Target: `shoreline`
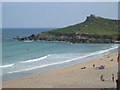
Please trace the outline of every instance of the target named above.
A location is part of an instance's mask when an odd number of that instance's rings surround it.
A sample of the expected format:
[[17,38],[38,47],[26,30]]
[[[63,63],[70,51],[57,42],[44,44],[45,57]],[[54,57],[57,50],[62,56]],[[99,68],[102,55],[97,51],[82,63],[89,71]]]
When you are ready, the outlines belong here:
[[63,61],[55,63],[48,64],[44,65],[31,68],[23,70],[24,71],[16,71],[12,73],[12,72],[8,74],[2,76],[5,78],[3,78],[3,82],[6,81],[18,79],[26,77],[29,77],[35,75],[44,73],[52,71],[59,69],[61,69],[73,66],[78,64],[82,64],[82,63],[90,61],[96,58],[98,58],[102,57],[106,54],[112,53],[113,52],[117,52],[117,45],[113,45],[115,46],[107,49],[94,52],[91,53],[86,55],[75,58],[68,60]]
[[[63,88],[67,87],[67,88],[71,87],[80,88],[102,88],[111,87],[115,87],[115,81],[113,82],[110,80],[109,79],[111,79],[111,74],[114,73],[115,75],[115,80],[117,77],[117,68],[118,70],[117,63],[117,59],[116,61],[117,56],[116,53],[109,53],[109,58],[108,58],[105,56],[104,56],[101,61],[101,58],[97,58],[92,60],[90,60],[83,62],[80,64],[75,65],[68,67],[47,72],[38,74],[36,75],[25,77],[14,80],[4,81],[3,84],[3,88],[46,88],[44,87],[51,88],[56,88],[56,87],[60,88],[64,87]],[[91,66],[94,64],[97,66],[100,66],[101,64],[106,66],[106,67],[103,71],[97,70]],[[107,80],[103,81],[100,81],[100,75],[103,73]],[[82,67],[86,67],[85,69],[81,69]],[[112,59],[113,59],[113,61],[109,61]],[[28,81],[30,82],[27,82]]]

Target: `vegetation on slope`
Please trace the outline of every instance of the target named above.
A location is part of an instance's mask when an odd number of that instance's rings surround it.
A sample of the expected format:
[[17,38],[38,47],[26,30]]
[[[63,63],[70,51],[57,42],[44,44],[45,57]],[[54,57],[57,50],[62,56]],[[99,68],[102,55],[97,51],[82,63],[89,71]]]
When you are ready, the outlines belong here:
[[72,26],[70,26],[63,28],[55,30],[53,30],[46,33],[57,34],[63,34],[61,35],[66,34],[72,34],[76,33],[81,35],[82,34],[97,35],[107,35],[109,36],[118,35],[118,21],[116,20],[106,19],[101,17],[97,17],[93,15],[89,16],[91,17],[87,17],[86,21]]

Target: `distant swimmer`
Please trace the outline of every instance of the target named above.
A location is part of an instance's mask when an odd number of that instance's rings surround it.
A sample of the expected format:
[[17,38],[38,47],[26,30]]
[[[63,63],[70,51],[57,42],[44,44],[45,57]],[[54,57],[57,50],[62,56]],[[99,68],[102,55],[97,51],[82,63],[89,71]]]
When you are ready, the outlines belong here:
[[29,48],[26,49],[29,51]]

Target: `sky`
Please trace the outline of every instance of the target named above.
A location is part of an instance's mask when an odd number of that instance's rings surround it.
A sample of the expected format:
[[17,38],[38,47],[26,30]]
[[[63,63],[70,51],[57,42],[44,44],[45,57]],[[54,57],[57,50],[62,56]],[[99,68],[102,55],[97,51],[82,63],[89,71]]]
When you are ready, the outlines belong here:
[[84,21],[85,21],[86,17],[90,15],[91,14],[95,14],[96,16],[100,16],[105,18],[116,19],[118,18],[118,3],[116,2],[3,2],[2,5],[2,27],[5,28],[60,28],[75,24],[80,23]]
[[119,0],[0,0],[3,2],[119,2]]

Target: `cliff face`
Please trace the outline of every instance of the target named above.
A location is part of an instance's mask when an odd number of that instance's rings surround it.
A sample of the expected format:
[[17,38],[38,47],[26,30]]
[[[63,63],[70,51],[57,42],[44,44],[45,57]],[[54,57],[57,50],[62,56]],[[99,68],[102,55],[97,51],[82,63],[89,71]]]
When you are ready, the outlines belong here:
[[119,40],[119,39],[118,35],[119,37],[120,32],[118,28],[119,24],[117,23],[120,21],[116,20],[113,20],[100,17],[96,17],[95,15],[92,15],[88,16],[86,20],[84,22],[74,25],[63,28],[58,29],[45,32],[40,33],[36,35],[33,34],[33,35],[27,37],[23,37],[21,38],[17,37],[18,40],[37,40],[54,41],[63,41],[73,43],[111,43],[115,42]]

